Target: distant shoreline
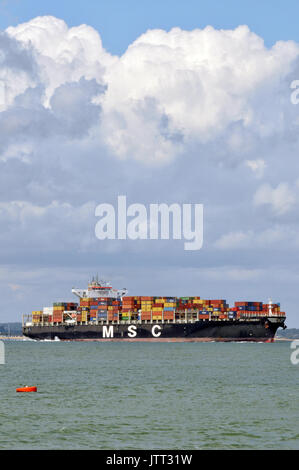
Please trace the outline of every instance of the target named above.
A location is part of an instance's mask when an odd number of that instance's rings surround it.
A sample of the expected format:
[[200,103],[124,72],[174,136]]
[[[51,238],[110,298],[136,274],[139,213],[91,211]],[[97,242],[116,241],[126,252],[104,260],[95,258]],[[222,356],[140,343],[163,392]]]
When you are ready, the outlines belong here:
[[299,340],[299,338],[286,338],[278,337],[280,338],[275,338],[275,341],[289,341],[291,342],[295,340]]
[[19,336],[14,336],[0,335],[0,340],[18,340],[25,339],[25,337],[23,335]]

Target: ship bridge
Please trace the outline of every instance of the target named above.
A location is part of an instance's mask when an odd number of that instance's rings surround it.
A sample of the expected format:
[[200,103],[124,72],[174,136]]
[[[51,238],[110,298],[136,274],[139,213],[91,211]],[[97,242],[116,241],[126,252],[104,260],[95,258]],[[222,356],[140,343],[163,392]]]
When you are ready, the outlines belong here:
[[104,297],[117,298],[121,298],[127,294],[127,289],[124,288],[120,290],[114,289],[111,285],[111,283],[104,280],[99,280],[97,275],[96,278],[92,278],[92,281],[88,285],[88,289],[83,289],[73,288],[72,291],[73,294],[80,298],[93,298]]

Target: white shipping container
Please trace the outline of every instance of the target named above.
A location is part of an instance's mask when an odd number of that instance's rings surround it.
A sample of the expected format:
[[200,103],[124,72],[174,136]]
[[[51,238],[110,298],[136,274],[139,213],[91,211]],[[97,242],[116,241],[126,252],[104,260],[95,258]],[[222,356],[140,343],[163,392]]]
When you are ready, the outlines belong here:
[[44,307],[43,310],[43,314],[46,315],[52,315],[53,313],[53,307]]

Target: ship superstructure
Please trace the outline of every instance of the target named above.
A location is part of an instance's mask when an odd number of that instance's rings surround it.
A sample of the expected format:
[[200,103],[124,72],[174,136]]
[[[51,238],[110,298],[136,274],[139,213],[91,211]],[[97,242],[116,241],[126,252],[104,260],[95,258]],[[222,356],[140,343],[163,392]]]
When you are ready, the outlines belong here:
[[113,288],[110,282],[103,280],[99,280],[97,276],[92,278],[91,282],[88,285],[88,289],[83,289],[73,288],[72,293],[81,299],[82,298],[90,298],[92,299],[102,297],[117,298],[121,298],[127,294],[127,290],[128,289],[124,288],[120,290],[113,289]]

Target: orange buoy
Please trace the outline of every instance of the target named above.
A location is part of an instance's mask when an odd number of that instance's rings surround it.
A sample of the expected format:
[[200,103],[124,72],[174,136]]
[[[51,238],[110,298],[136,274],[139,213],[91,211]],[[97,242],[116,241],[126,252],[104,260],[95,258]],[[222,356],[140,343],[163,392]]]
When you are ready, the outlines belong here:
[[25,387],[21,387],[16,389],[16,392],[37,392],[37,387],[35,386],[30,386],[32,387],[26,386]]

